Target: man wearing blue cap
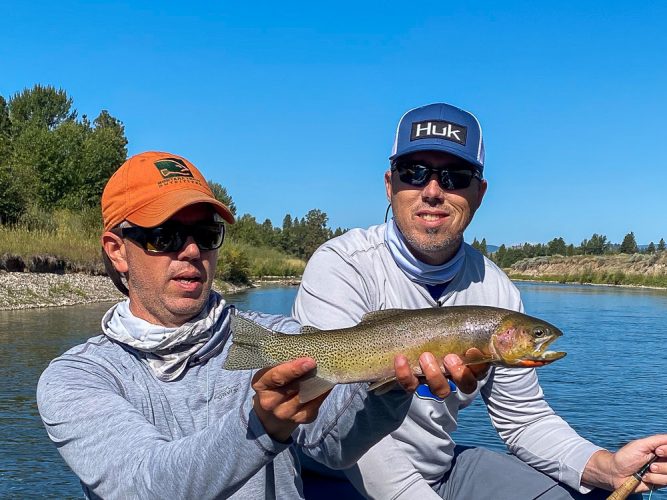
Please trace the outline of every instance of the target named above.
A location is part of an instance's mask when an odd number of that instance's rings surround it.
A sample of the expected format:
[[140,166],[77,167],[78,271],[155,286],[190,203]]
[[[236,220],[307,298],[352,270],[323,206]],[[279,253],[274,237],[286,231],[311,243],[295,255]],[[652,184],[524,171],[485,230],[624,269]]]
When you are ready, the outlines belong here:
[[[483,176],[484,148],[480,124],[472,114],[450,105],[437,103],[407,111],[399,123],[388,170],[384,177],[387,196],[394,215],[390,222],[365,229],[354,229],[322,245],[308,262],[292,313],[302,324],[324,329],[345,328],[356,324],[370,311],[394,308],[410,309],[462,305],[484,305],[524,311],[519,291],[495,264],[464,242],[463,235],[486,193],[487,183]],[[439,372],[441,362],[457,384],[430,384],[439,388],[434,395],[425,386],[418,389],[404,424],[366,453],[346,475],[361,493],[378,499],[477,498],[557,499],[577,498],[594,490],[587,498],[607,497],[601,489],[612,490],[639,469],[649,458],[667,451],[667,435],[657,436],[635,441],[613,454],[583,439],[547,405],[534,369],[477,366],[465,367],[456,354],[439,361],[427,352],[419,358],[425,373]],[[458,412],[472,403],[479,393],[485,401],[491,421],[513,455],[501,454],[478,448],[464,450],[457,448],[450,434],[456,429]],[[661,458],[658,468],[645,477],[645,481],[659,486],[667,484],[667,466]],[[644,482],[636,491],[647,491]],[[306,495],[313,486],[306,483]],[[336,485],[329,480],[330,492]]]

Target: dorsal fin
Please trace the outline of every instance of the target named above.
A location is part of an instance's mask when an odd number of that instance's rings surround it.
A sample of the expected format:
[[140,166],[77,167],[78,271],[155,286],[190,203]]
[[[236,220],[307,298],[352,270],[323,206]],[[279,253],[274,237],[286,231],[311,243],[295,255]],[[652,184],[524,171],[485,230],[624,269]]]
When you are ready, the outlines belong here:
[[406,309],[387,309],[381,310],[373,311],[366,313],[362,318],[359,324],[371,322],[392,317],[406,312]]
[[321,330],[313,326],[307,325],[301,327],[300,332],[301,334],[305,334],[318,332]]

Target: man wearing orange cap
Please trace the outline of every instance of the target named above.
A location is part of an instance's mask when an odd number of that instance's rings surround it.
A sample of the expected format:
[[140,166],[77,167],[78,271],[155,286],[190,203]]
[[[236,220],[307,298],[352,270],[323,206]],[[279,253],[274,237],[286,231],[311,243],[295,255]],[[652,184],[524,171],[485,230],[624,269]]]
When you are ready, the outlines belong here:
[[[128,299],[113,306],[102,319],[102,334],[56,358],[39,378],[37,397],[40,414],[49,435],[67,463],[80,479],[86,498],[302,498],[303,492],[294,444],[311,457],[334,468],[349,466],[385,435],[398,427],[412,400],[406,391],[394,391],[382,396],[370,395],[360,384],[337,386],[330,394],[301,405],[295,391],[300,378],[315,369],[314,359],[303,358],[257,372],[224,370],[222,366],[230,344],[232,307],[211,289],[218,249],[224,241],[225,224],[235,221],[227,206],[216,200],[200,172],[186,159],[169,153],[149,152],[130,157],[109,180],[102,197],[104,232],[101,239],[108,273]],[[245,317],[274,330],[297,332],[298,324],[292,319],[258,313],[243,313]],[[410,392],[418,385],[405,359],[398,357],[395,368],[400,382]]]

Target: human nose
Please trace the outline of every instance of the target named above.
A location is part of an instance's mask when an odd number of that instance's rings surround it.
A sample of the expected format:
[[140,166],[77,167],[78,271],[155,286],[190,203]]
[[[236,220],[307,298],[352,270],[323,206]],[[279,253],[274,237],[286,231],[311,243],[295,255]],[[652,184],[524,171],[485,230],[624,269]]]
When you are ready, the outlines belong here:
[[188,236],[183,247],[179,253],[179,258],[186,260],[192,260],[200,258],[201,252],[197,244],[192,236],[188,234]]
[[432,173],[429,179],[426,184],[422,190],[422,194],[423,198],[428,199],[442,199],[444,196],[444,192],[439,183],[439,181],[436,173]]

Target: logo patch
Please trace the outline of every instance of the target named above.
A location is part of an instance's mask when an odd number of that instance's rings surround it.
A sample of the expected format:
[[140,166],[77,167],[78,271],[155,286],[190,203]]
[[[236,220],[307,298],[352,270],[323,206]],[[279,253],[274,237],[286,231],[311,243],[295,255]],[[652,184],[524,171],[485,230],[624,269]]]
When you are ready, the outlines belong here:
[[410,141],[422,139],[432,139],[434,138],[448,140],[465,146],[467,138],[467,127],[450,122],[444,121],[424,121],[412,123]]
[[[440,398],[432,393],[429,388],[426,384],[420,384],[416,390],[415,394],[419,399],[429,400],[442,403],[446,400]],[[449,385],[452,393],[457,392],[457,387],[453,382],[448,380]]]
[[165,158],[155,162],[155,165],[159,171],[162,177],[166,179],[176,177],[193,177],[193,176],[190,170],[181,159],[175,158]]

